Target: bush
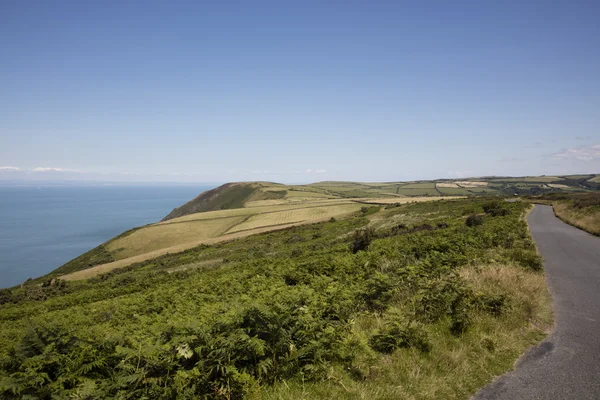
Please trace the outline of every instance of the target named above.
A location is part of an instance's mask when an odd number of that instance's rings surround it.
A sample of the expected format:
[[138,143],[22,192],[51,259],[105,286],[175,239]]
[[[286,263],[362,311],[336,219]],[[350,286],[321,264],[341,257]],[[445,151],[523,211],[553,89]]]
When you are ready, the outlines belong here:
[[355,255],[359,251],[367,250],[373,239],[375,234],[373,228],[367,227],[367,228],[356,230],[354,234],[354,239],[352,245],[352,251]]
[[398,318],[387,323],[383,330],[373,335],[370,340],[370,344],[373,349],[384,354],[389,354],[399,348],[408,348],[413,347],[418,349],[423,352],[428,352],[432,349],[426,333],[417,328],[414,324],[408,324]]
[[9,289],[0,289],[0,305],[9,303],[13,302],[13,298],[12,293]]
[[483,220],[482,216],[475,214],[471,214],[466,220],[466,225],[469,227],[479,226],[483,224]]
[[483,209],[485,213],[495,217],[496,216],[504,216],[509,214],[509,211],[500,200],[493,200],[483,205]]
[[543,261],[542,257],[537,254],[535,250],[529,250],[520,248],[516,248],[509,251],[509,258],[514,261],[520,265],[531,269],[537,271],[543,270]]

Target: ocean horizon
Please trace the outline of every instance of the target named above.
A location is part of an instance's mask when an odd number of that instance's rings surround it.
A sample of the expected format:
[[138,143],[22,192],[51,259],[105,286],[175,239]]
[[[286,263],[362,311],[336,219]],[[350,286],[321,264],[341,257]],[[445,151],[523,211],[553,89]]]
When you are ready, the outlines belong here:
[[67,262],[119,234],[131,228],[159,221],[173,209],[192,199],[200,193],[216,186],[204,184],[138,184],[74,183],[70,182],[44,183],[25,182],[13,183],[0,184],[0,288],[12,287],[30,278],[35,278],[46,274]]

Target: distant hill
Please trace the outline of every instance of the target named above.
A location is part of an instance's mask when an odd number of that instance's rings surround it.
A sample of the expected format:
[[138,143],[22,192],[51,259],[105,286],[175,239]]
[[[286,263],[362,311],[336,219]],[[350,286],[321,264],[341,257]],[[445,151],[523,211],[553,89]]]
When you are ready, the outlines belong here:
[[591,174],[587,175],[514,177],[486,177],[404,182],[348,182],[330,181],[301,185],[287,185],[270,182],[246,182],[228,183],[203,193],[169,213],[161,222],[130,230],[112,239],[48,274],[52,277],[78,273],[73,279],[86,277],[152,259],[168,253],[179,253],[200,245],[206,245],[233,240],[269,231],[318,222],[347,217],[372,204],[385,206],[442,199],[451,199],[457,196],[489,196],[542,195],[556,193],[586,193],[600,190],[600,175]]
[[195,198],[168,214],[162,221],[166,221],[188,215],[201,212],[243,208],[248,203],[264,200],[303,200],[320,198],[339,199],[397,197],[501,195],[507,196],[520,195],[534,195],[566,191],[591,191],[600,190],[600,175],[589,174],[587,175],[550,176],[504,177],[495,176],[457,179],[442,179],[427,181],[367,183],[363,182],[328,181],[314,183],[306,185],[286,185],[269,182],[246,182],[228,183],[217,188],[202,193]]

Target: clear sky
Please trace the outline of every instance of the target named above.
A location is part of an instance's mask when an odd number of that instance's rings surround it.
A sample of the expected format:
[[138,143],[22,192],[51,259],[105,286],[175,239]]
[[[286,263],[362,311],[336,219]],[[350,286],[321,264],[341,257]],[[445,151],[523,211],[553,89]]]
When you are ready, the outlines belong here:
[[241,180],[271,180],[290,183],[325,180],[385,181],[490,175],[566,174],[600,172],[600,1],[291,1],[30,1],[4,0],[0,2],[0,179],[144,180],[214,182]]

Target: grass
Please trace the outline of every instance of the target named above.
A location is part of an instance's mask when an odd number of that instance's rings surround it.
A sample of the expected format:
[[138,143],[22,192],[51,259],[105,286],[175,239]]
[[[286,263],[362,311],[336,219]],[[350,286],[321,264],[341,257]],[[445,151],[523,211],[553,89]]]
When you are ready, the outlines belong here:
[[439,182],[441,183],[437,183],[436,186],[438,189],[441,188],[459,188],[458,184],[455,182]]
[[435,183],[431,182],[426,182],[424,183],[413,183],[407,184],[402,186],[402,189],[431,189],[435,187]]
[[596,175],[595,177],[589,180],[590,182],[599,183],[600,183],[600,175]]
[[309,199],[316,198],[326,198],[330,197],[323,193],[306,191],[294,190],[288,190],[287,193],[286,198],[288,199],[292,199],[301,198],[306,199],[311,198]]
[[184,247],[186,243],[195,242],[200,240],[211,239],[220,236],[236,225],[245,220],[246,216],[235,216],[222,218],[205,220],[198,220],[181,223],[157,224],[140,229],[133,233],[123,238],[112,241],[105,246],[117,261],[118,260],[178,245]]
[[531,196],[525,197],[525,200],[534,203],[552,205],[556,216],[565,222],[595,235],[600,236],[600,193],[566,193],[552,193],[541,196]]
[[[229,183],[214,189],[204,192],[194,199],[175,209],[164,218],[164,221],[193,213],[223,209],[233,209],[243,207],[244,203],[253,197],[256,199],[266,199],[276,197],[281,197],[285,194],[270,196],[257,196],[257,192],[260,184]],[[264,192],[258,193],[264,195],[268,192]]]
[[553,206],[556,216],[560,218],[561,220],[595,235],[600,236],[600,201],[597,206],[581,208],[579,209],[573,206],[572,202],[554,202]]
[[458,186],[454,187],[444,187],[439,185],[441,184],[438,184],[437,188],[439,192],[443,194],[444,195],[455,195],[453,196],[460,195],[468,195],[472,194],[471,192],[466,189],[458,188]]
[[418,202],[428,202],[442,200],[451,200],[455,199],[462,198],[461,196],[424,196],[420,197],[404,197],[382,198],[371,198],[355,199],[361,203],[372,204],[387,205],[402,204]]
[[439,196],[439,192],[434,188],[407,188],[403,186],[398,189],[397,193],[404,196],[424,196],[428,195],[433,196]]
[[555,176],[540,176],[536,177],[530,177],[508,178],[498,178],[490,179],[490,182],[524,182],[545,183],[558,182],[564,180],[564,178]]
[[304,208],[260,214],[249,217],[248,219],[226,231],[230,233],[249,230],[271,226],[278,226],[293,223],[309,223],[327,220],[333,217],[338,218],[357,211],[361,208],[359,203],[347,204]]

